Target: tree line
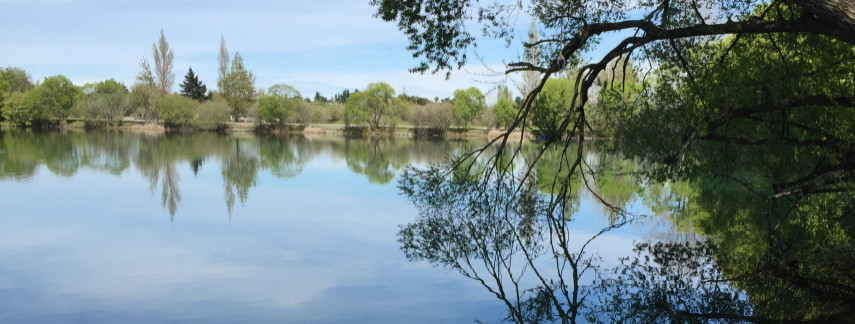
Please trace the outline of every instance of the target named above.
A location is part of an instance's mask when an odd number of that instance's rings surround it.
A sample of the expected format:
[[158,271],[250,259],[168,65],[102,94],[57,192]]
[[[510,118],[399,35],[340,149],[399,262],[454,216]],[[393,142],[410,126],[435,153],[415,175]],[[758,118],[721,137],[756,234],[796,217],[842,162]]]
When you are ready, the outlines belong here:
[[[488,107],[485,94],[475,87],[455,90],[452,97],[430,99],[396,92],[392,86],[383,82],[372,83],[361,89],[345,89],[328,99],[317,91],[313,98],[305,97],[289,84],[277,84],[265,89],[256,87],[256,78],[245,66],[240,52],[230,55],[223,36],[220,41],[216,90],[209,89],[190,66],[178,87],[180,92],[174,93],[174,53],[162,29],[158,38],[152,45],[151,57],[141,58],[134,84],[129,87],[113,79],[76,86],[64,75],[50,76],[35,84],[27,72],[17,67],[6,67],[0,76],[0,121],[20,127],[64,127],[70,119],[79,120],[89,128],[119,127],[129,118],[175,129],[224,130],[229,122],[252,122],[265,129],[281,130],[292,125],[305,126],[313,124],[341,124],[347,126],[365,126],[373,131],[386,130],[402,125],[414,126],[428,134],[441,134],[452,127],[468,128],[472,126],[489,128],[510,126],[520,111],[521,97],[513,98],[508,86],[500,86],[495,90],[497,103]],[[567,80],[544,89],[543,111],[535,121],[535,129],[547,129],[554,122],[549,115],[570,99],[569,85]],[[537,79],[530,78],[520,92],[533,87]]]

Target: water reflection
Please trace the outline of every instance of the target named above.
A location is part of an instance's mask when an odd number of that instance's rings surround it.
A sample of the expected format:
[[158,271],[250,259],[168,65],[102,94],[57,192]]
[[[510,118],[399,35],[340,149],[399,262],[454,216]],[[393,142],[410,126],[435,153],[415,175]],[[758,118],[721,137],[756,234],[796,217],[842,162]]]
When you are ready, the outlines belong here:
[[[841,187],[787,199],[774,199],[750,188],[773,188],[772,182],[755,163],[738,170],[732,164],[728,172],[751,180],[747,182],[700,169],[678,182],[658,182],[636,162],[605,143],[581,150],[577,147],[541,149],[535,145],[507,150],[519,156],[508,158],[495,151],[427,169],[408,168],[398,186],[421,212],[418,220],[403,227],[398,235],[405,253],[412,261],[426,261],[449,269],[479,283],[506,306],[507,321],[517,323],[557,322],[562,323],[594,322],[599,323],[809,322],[838,323],[855,321],[855,251],[852,192]],[[624,255],[616,267],[603,267],[602,251],[590,247],[603,237],[632,223],[653,226],[665,220],[665,230],[636,244],[633,255]],[[582,208],[584,202],[594,200],[609,223],[592,227]],[[508,164],[523,164],[525,167],[504,167]]]
[[81,168],[116,175],[131,169],[140,173],[148,182],[150,192],[160,197],[162,206],[174,221],[182,200],[180,167],[189,166],[195,176],[207,164],[219,164],[222,179],[223,197],[227,212],[231,216],[236,202],[246,204],[261,172],[266,171],[278,178],[287,179],[298,177],[305,165],[321,155],[328,155],[345,161],[348,168],[355,173],[364,175],[373,184],[389,184],[400,170],[410,163],[424,164],[441,162],[447,155],[475,147],[477,143],[446,141],[429,141],[398,139],[372,139],[281,137],[229,136],[207,133],[152,135],[112,132],[39,133],[28,131],[0,131],[0,179],[24,181],[34,176],[41,164],[54,174],[64,177],[73,177]]
[[[225,136],[207,133],[158,136],[121,133],[54,133],[0,132],[0,204],[4,207],[0,219],[0,323],[114,323],[237,322],[260,323],[399,323],[403,320],[422,323],[468,322],[473,318],[491,319],[500,309],[467,282],[423,265],[410,264],[399,250],[395,239],[398,225],[413,220],[414,211],[392,185],[377,185],[365,174],[352,172],[346,158],[362,149],[382,153],[380,162],[360,164],[367,174],[381,174],[371,168],[394,170],[408,163],[426,164],[443,160],[447,153],[466,148],[466,142],[379,141],[333,138]],[[226,217],[232,207],[233,218]]]
[[[641,168],[642,163],[607,145],[586,147],[581,160],[585,172],[570,172],[576,157],[557,150],[540,151],[536,143],[522,147],[519,155],[487,148],[481,158],[469,160],[453,169],[407,169],[407,165],[425,166],[446,161],[446,156],[479,149],[479,142],[328,138],[227,136],[205,133],[156,136],[122,133],[38,133],[0,131],[0,184],[11,188],[5,199],[43,201],[37,193],[17,193],[48,174],[65,181],[44,183],[40,189],[59,187],[41,208],[55,208],[40,215],[64,230],[55,236],[71,235],[76,225],[66,213],[98,223],[107,222],[117,209],[101,210],[98,205],[72,207],[79,199],[63,198],[68,192],[90,186],[88,193],[115,200],[131,216],[148,206],[122,205],[123,193],[103,193],[98,190],[127,190],[145,197],[146,188],[156,201],[148,203],[173,218],[205,227],[198,219],[222,208],[208,198],[221,199],[228,215],[244,210],[249,215],[276,218],[277,230],[259,229],[251,234],[273,241],[288,241],[290,249],[271,249],[267,241],[238,248],[244,252],[268,246],[256,259],[232,252],[209,259],[247,262],[265,270],[205,263],[181,274],[187,277],[213,269],[234,277],[253,276],[272,279],[312,296],[284,300],[289,306],[332,294],[329,290],[363,296],[366,290],[350,291],[326,278],[341,276],[339,269],[366,267],[359,255],[380,246],[390,254],[365,256],[378,264],[401,252],[375,241],[378,234],[360,229],[368,222],[392,228],[378,236],[394,238],[396,225],[405,222],[397,236],[408,259],[440,265],[471,280],[507,308],[507,319],[516,322],[744,322],[781,321],[852,322],[855,302],[855,253],[851,192],[841,191],[773,201],[747,191],[744,185],[719,176],[697,172],[684,181],[657,182]],[[396,218],[404,210],[392,185],[400,177],[399,185],[422,213],[412,221]],[[4,237],[25,242],[40,232],[15,223],[25,218],[12,218]],[[232,236],[206,232],[213,251],[234,251]],[[349,242],[324,243],[330,238],[354,235],[372,243],[350,248]],[[77,253],[80,260],[89,254],[108,254],[111,261],[130,258],[101,248]],[[180,251],[170,255],[175,263],[192,257]],[[422,277],[398,277],[401,288]],[[268,282],[256,278],[251,289],[264,290]],[[25,207],[11,207],[9,215],[31,213]],[[302,254],[299,272],[289,253]],[[262,268],[269,256],[281,269]],[[763,176],[751,179],[755,187],[765,187]],[[321,168],[344,170],[338,173],[316,173]],[[532,172],[527,181],[519,181],[522,171]],[[140,220],[125,216],[122,221],[132,225]],[[170,251],[168,243],[152,255]],[[4,276],[0,276],[0,300],[4,290]],[[235,294],[253,294],[231,286]],[[277,192],[270,188],[295,183]],[[729,170],[752,176],[751,170]],[[385,193],[376,197],[366,194],[377,190]],[[116,275],[111,283],[121,283],[124,278]],[[395,277],[390,270],[380,277]],[[317,228],[318,218],[328,222]],[[353,206],[364,207],[356,215]],[[39,248],[46,243],[29,243]]]

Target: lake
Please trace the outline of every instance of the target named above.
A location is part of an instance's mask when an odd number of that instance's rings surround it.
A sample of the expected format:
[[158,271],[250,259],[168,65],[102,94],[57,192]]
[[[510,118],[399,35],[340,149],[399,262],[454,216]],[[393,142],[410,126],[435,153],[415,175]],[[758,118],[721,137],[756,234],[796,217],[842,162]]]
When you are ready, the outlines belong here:
[[[167,135],[103,132],[60,132],[0,131],[0,288],[0,323],[165,323],[188,322],[223,323],[419,323],[498,322],[505,316],[508,308],[478,282],[461,276],[457,271],[425,261],[409,260],[401,248],[399,230],[417,219],[419,212],[396,186],[406,165],[425,167],[445,161],[448,155],[471,151],[485,144],[479,141],[273,137],[203,133]],[[618,258],[631,255],[635,241],[676,237],[693,238],[692,230],[677,230],[665,208],[650,197],[674,197],[668,204],[686,202],[675,193],[644,196],[638,184],[615,174],[596,191],[635,213],[655,216],[610,231],[595,239],[588,251],[599,256],[602,268],[620,265]],[[616,221],[594,195],[580,190],[573,205],[573,232],[582,238],[590,237]],[[585,158],[600,164],[628,163],[591,152]]]

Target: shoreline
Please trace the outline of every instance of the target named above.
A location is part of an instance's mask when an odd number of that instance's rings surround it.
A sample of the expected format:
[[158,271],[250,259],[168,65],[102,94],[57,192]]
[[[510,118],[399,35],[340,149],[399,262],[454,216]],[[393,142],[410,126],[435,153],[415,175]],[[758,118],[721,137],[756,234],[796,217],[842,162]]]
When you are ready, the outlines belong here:
[[[378,137],[434,139],[485,139],[492,140],[504,134],[505,130],[495,128],[477,127],[461,128],[455,127],[447,129],[443,132],[438,132],[428,127],[408,126],[394,126],[372,131],[368,125],[350,126],[338,124],[311,124],[307,125],[295,124],[287,124],[281,129],[267,129],[251,123],[228,122],[222,130],[174,129],[167,128],[161,124],[149,123],[143,123],[136,121],[127,121],[123,126],[88,128],[78,124],[69,125],[68,129],[91,130],[89,129],[126,131],[153,135],[171,133],[217,132],[228,134],[246,134],[299,135],[310,137],[327,136],[350,137],[363,137],[367,138]],[[519,131],[515,131],[510,134],[509,139],[514,141],[523,140],[529,141],[537,138],[530,133],[523,134]]]
[[[38,131],[58,130],[63,131],[69,130],[84,131],[119,131],[137,133],[149,135],[160,135],[168,133],[205,133],[269,135],[296,135],[308,137],[327,137],[386,138],[401,138],[446,140],[475,139],[494,140],[503,135],[507,131],[499,128],[475,127],[452,127],[441,132],[435,130],[428,127],[410,126],[398,126],[386,127],[380,130],[371,131],[369,125],[349,126],[341,124],[287,124],[281,129],[272,129],[261,127],[253,123],[229,122],[224,127],[214,130],[210,130],[187,128],[168,128],[161,124],[144,122],[139,120],[125,120],[123,125],[118,125],[95,127],[87,127],[79,120],[70,123],[61,128],[57,127],[41,128],[17,127],[4,123],[0,123],[0,130],[21,129],[30,129]],[[508,137],[509,142],[519,141],[532,142],[539,140],[536,134],[529,132],[523,133],[515,129]],[[585,136],[590,140],[606,139],[611,137],[591,136]]]

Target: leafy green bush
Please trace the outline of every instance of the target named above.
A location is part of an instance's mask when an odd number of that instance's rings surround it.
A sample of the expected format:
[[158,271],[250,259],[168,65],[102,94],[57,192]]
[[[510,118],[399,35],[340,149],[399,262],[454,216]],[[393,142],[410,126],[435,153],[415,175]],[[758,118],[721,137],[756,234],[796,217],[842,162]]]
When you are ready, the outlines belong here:
[[159,116],[165,125],[171,127],[185,127],[189,125],[193,118],[196,107],[200,104],[191,98],[175,94],[170,94],[157,99],[155,104]]

